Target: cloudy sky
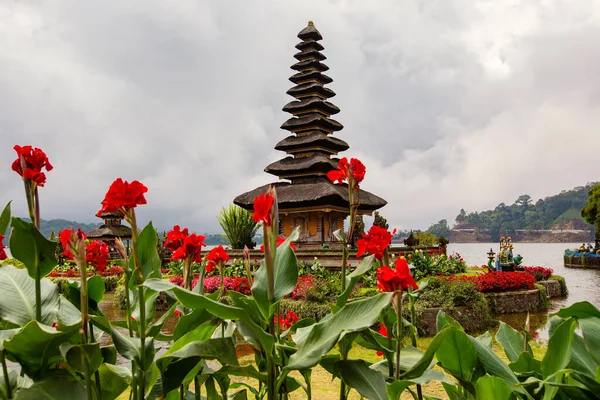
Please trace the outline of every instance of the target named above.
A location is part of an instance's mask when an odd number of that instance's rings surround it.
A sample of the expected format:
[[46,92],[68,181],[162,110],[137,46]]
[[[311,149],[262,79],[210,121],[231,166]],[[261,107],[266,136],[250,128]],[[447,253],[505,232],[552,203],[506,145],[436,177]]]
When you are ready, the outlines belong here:
[[148,204],[139,210],[140,217],[165,230],[177,222],[199,232],[219,232],[215,215],[238,194],[277,179],[263,172],[265,165],[283,156],[272,147],[288,133],[278,128],[289,116],[280,110],[287,102],[297,33],[312,19],[322,34],[335,97],[331,100],[343,111],[335,118],[346,126],[338,135],[352,146],[344,155],[361,158],[368,167],[364,187],[389,201],[382,213],[397,229],[424,228],[443,217],[452,222],[461,208],[471,211],[493,208],[500,202],[511,203],[523,192],[536,199],[599,179],[598,159],[600,115],[600,0],[469,0],[293,1],[243,0],[163,1],[3,0],[0,4],[0,159],[6,167],[0,169],[0,203],[13,199],[16,215],[26,215],[22,184],[10,167],[14,144],[30,144],[45,149],[55,167],[41,191],[42,217],[92,222],[108,185],[117,177],[140,180],[149,187]]

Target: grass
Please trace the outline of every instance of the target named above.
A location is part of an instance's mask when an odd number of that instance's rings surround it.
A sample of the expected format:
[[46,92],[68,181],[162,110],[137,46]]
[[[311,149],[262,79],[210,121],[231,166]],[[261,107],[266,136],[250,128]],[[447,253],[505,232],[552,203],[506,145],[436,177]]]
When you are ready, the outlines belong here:
[[[316,366],[313,370],[312,375],[312,383],[313,399],[318,400],[338,399],[339,391],[339,380],[332,380],[330,374],[320,366]],[[371,363],[381,361],[381,357],[377,356],[375,351],[371,350],[355,345],[350,352],[349,359],[361,359]],[[432,396],[444,399],[448,399],[441,384],[437,382],[432,382],[423,386],[423,393]],[[535,342],[530,342],[535,359],[541,360],[544,356],[546,352],[546,348]],[[418,340],[417,346],[420,350],[425,351],[432,341],[434,337],[425,337]],[[494,352],[508,364],[509,361],[501,347],[494,339],[493,346]],[[289,395],[289,400],[297,400],[306,399],[306,393],[301,389],[299,389]],[[239,359],[241,366],[254,364],[254,355],[248,355]],[[232,382],[244,382],[254,385],[257,381],[250,379],[236,377],[232,377]],[[349,397],[350,400],[360,400],[361,396],[356,391],[352,390]],[[290,375],[304,383],[302,376],[295,371]],[[129,396],[129,390],[120,396],[118,400],[126,400]],[[402,395],[401,399],[406,400],[414,398],[407,392]],[[332,354],[337,353],[337,350],[332,350]],[[435,369],[442,370],[436,366]],[[493,337],[495,332],[491,332]]]

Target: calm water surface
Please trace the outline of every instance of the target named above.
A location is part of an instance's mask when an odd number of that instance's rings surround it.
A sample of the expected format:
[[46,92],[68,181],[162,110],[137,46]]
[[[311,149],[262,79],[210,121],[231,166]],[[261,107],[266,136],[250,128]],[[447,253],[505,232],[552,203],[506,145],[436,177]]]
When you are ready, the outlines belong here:
[[[539,266],[552,268],[555,274],[564,276],[570,295],[566,298],[552,299],[549,311],[544,313],[531,314],[531,325],[538,327],[538,332],[540,339],[547,339],[547,330],[545,326],[548,314],[555,312],[561,308],[580,301],[588,301],[600,309],[600,270],[563,268],[563,253],[566,248],[578,248],[581,243],[514,243],[514,253],[523,255],[523,266]],[[487,253],[491,248],[498,254],[499,243],[470,243],[468,244],[449,244],[448,253],[456,252],[460,254],[469,266],[473,266],[487,264]],[[504,316],[500,318],[516,328],[522,326],[526,316],[522,314]]]

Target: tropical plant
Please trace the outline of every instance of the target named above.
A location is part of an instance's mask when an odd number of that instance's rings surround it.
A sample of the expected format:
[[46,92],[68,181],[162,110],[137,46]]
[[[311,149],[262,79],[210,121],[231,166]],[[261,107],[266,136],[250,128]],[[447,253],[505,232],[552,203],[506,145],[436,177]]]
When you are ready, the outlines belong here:
[[252,241],[259,228],[258,223],[253,220],[251,213],[241,207],[234,205],[229,205],[228,208],[223,207],[220,213],[217,217],[219,223],[225,234],[229,240],[232,249],[241,249],[245,246],[252,250],[256,244]]

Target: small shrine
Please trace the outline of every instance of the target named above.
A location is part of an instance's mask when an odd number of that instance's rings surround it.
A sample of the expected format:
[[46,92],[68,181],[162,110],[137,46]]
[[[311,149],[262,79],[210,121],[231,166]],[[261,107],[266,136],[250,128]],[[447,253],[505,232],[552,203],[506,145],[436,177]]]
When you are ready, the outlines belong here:
[[129,242],[132,238],[132,229],[128,226],[122,224],[123,217],[119,213],[115,212],[116,213],[103,213],[100,217],[104,222],[102,225],[85,234],[89,240],[100,240],[106,243],[110,251],[109,255],[111,259],[116,259],[120,257],[115,248],[115,239],[120,238],[129,250]]
[[492,248],[488,254],[488,270],[505,271],[514,271],[519,269],[523,259],[521,255],[513,256],[514,247],[510,236],[506,238],[502,237],[500,239],[500,250],[497,257]]
[[[332,233],[337,230],[344,228],[344,221],[348,215],[349,206],[347,186],[333,184],[326,176],[327,172],[337,168],[339,159],[335,157],[340,152],[347,150],[350,146],[344,141],[332,135],[343,129],[342,124],[330,117],[340,112],[339,108],[327,100],[335,95],[334,91],[324,86],[334,80],[322,73],[330,68],[321,62],[327,58],[321,52],[324,48],[320,43],[322,36],[311,21],[307,26],[297,35],[301,42],[294,46],[300,51],[293,56],[299,61],[290,67],[297,72],[289,80],[296,85],[286,92],[296,99],[283,106],[283,110],[293,115],[280,127],[291,134],[276,144],[275,149],[285,152],[288,156],[267,166],[265,172],[275,175],[282,181],[271,184],[276,188],[280,215],[279,233],[288,236],[296,226],[302,227],[300,239],[296,243],[299,248],[318,248],[335,247],[339,243]],[[358,214],[369,214],[387,204],[385,200],[360,188]],[[254,198],[267,191],[268,184],[237,196],[234,200],[235,204],[252,211]]]

